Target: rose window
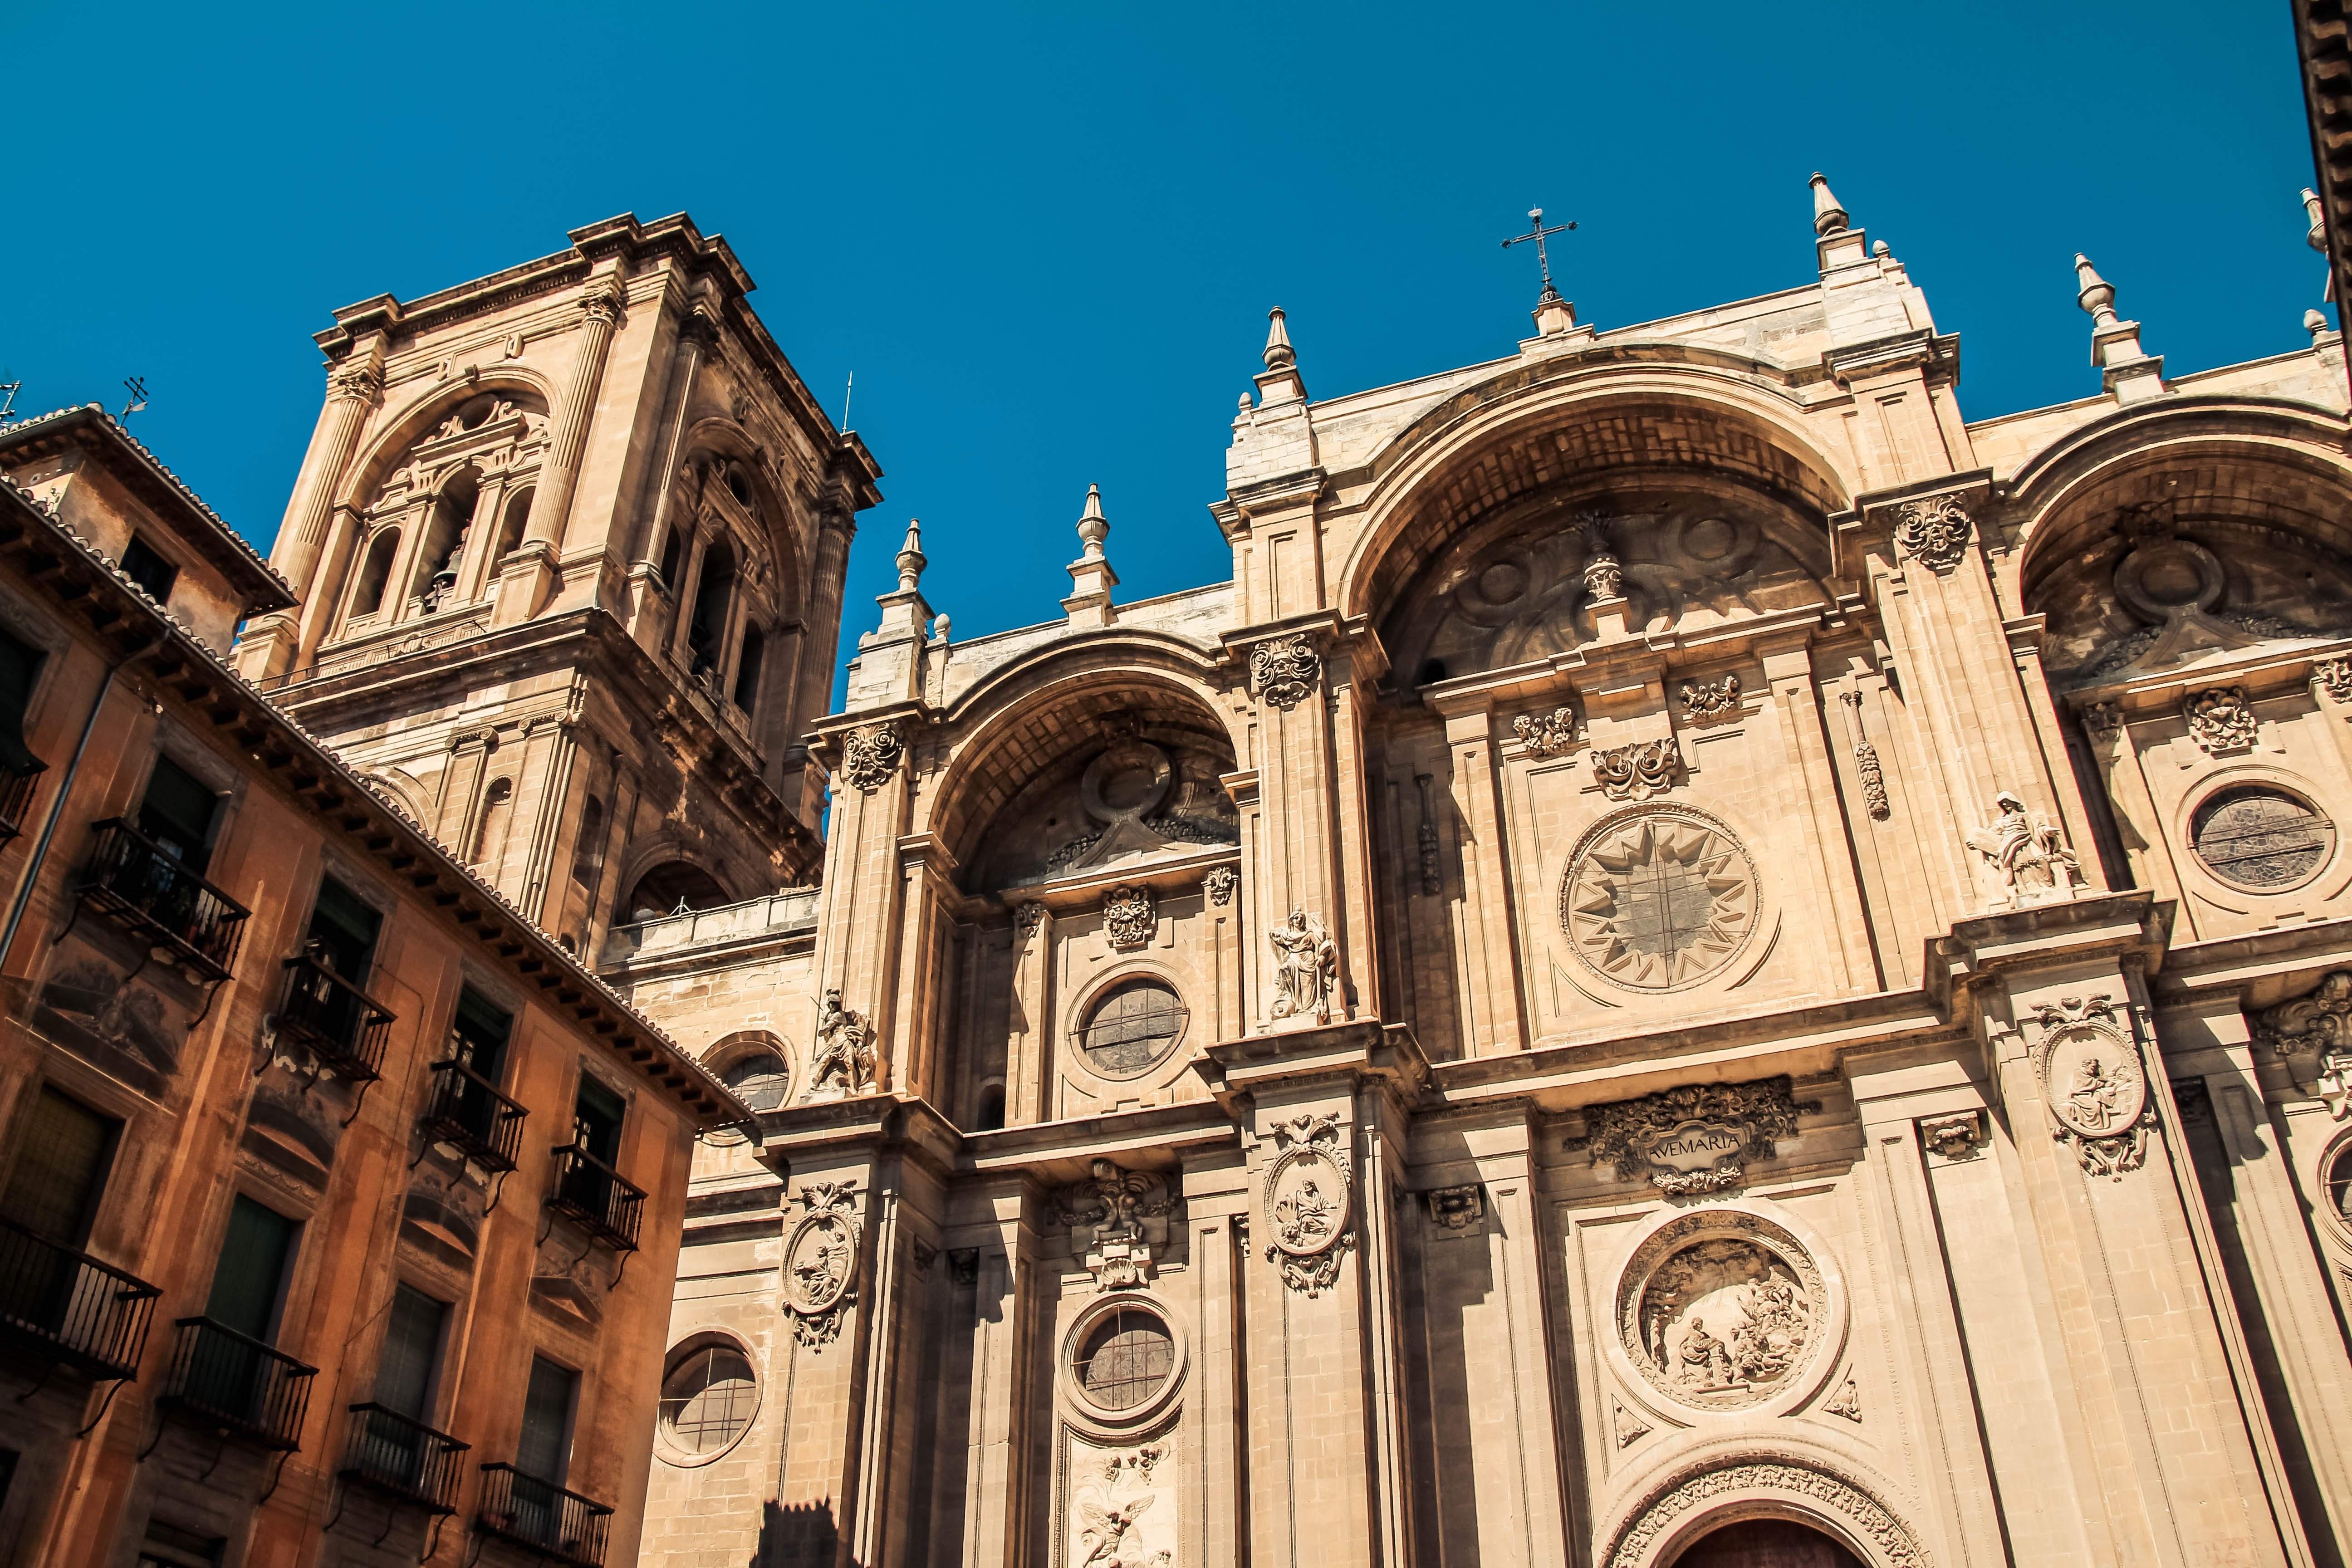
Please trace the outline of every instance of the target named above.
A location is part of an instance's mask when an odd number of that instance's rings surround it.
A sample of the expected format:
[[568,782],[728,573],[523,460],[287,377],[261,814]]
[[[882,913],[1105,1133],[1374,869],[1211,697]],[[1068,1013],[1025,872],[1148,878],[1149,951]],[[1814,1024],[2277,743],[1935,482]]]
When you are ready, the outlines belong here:
[[2320,867],[2334,846],[2333,824],[2309,805],[2273,789],[2242,786],[2221,792],[2200,807],[2192,821],[2191,837],[2198,858],[2215,876],[2236,886],[2261,890],[2284,889],[2302,882]]
[[1572,859],[1561,889],[1561,921],[1574,952],[1596,972],[1616,984],[1642,989],[1668,990],[1696,983],[1726,966],[1746,943],[1756,919],[1756,880],[1745,851],[1723,826],[1685,808],[1616,819],[1596,833]]

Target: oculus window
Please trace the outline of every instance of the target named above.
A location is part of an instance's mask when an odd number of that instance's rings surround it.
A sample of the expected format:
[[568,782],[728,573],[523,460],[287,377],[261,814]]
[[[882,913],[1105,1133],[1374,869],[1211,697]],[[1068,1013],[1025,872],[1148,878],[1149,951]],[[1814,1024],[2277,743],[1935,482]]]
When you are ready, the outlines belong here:
[[2278,790],[2258,786],[2242,786],[2221,791],[2200,806],[2192,818],[2191,836],[2197,857],[2214,876],[2235,886],[2261,891],[2284,890],[2305,880],[2326,861],[2335,846],[2334,824],[2309,804]]
[[1080,1047],[1096,1074],[1111,1079],[1133,1078],[1150,1070],[1169,1057],[1183,1032],[1187,1013],[1174,987],[1157,978],[1140,977],[1117,984],[1094,1005],[1080,1034]]
[[683,1451],[695,1455],[716,1453],[732,1444],[749,1427],[757,1405],[757,1384],[750,1363],[738,1350],[723,1345],[703,1345],[674,1359],[663,1382],[658,1412],[665,1434]]
[[1162,1387],[1174,1367],[1174,1343],[1171,1332],[1159,1315],[1144,1308],[1123,1305],[1108,1312],[1087,1331],[1071,1362],[1070,1372],[1087,1401],[1105,1410],[1123,1411],[1143,1404]]

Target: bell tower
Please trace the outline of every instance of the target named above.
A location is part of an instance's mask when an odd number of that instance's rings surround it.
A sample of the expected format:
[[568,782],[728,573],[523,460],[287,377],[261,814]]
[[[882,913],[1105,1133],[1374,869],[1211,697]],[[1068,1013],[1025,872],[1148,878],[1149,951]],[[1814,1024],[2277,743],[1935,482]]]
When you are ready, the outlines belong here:
[[855,434],[836,431],[745,299],[754,285],[727,244],[680,214],[644,225],[626,214],[571,233],[566,250],[407,302],[383,295],[341,310],[318,340],[327,356],[326,398],[270,558],[300,602],[250,622],[237,646],[238,666],[283,708],[362,767],[388,796],[453,847],[525,915],[590,954],[605,928],[643,909],[706,908],[812,880],[819,868],[823,778],[799,738],[827,708],[854,516],[879,500],[879,468]]

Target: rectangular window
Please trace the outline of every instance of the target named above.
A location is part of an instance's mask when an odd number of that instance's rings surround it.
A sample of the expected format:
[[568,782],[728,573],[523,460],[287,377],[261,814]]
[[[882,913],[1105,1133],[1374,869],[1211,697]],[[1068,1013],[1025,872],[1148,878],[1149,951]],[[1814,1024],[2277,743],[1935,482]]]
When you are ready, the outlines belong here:
[[211,836],[219,800],[218,795],[168,757],[158,757],[147,784],[135,823],[140,832],[177,859],[201,874],[208,864]]
[[620,1095],[583,1071],[576,1098],[574,1139],[583,1148],[607,1165],[616,1165],[626,1104]]
[[460,1061],[478,1075],[496,1086],[502,1081],[503,1059],[511,1027],[511,1015],[481,997],[469,987],[462,987],[453,1024],[453,1051]]
[[429,1425],[429,1410],[449,1310],[444,1304],[403,1283],[395,1288],[375,1384],[373,1402],[417,1422]]
[[299,1229],[298,1223],[240,1194],[235,1199],[205,1311],[210,1320],[254,1340],[268,1343],[273,1338],[285,1276]]
[[307,934],[316,955],[334,973],[355,986],[365,987],[382,924],[382,914],[335,879],[322,879]]
[[207,1538],[158,1521],[151,1521],[147,1526],[136,1568],[219,1568],[226,1542],[217,1538]]
[[121,1123],[100,1114],[46,1084],[37,1095],[4,1190],[0,1188],[0,1215],[58,1247],[79,1250],[86,1241],[108,1173]]
[[122,573],[142,588],[159,605],[166,605],[180,569],[142,538],[134,534],[120,563]]
[[534,1355],[526,1396],[523,1420],[515,1463],[518,1471],[560,1488],[567,1480],[572,1422],[579,1379],[577,1374],[541,1356]]
[[30,752],[25,734],[31,693],[46,655],[11,636],[0,632],[0,768],[21,774],[39,772],[46,765]]

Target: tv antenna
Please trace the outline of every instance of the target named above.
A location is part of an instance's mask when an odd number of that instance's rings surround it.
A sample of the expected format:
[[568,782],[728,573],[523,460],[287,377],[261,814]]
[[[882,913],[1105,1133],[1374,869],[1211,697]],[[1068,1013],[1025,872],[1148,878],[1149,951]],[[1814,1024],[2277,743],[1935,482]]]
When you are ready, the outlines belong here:
[[21,379],[0,382],[0,422],[5,422],[13,417],[13,403],[22,386]]
[[1556,297],[1557,292],[1549,271],[1546,241],[1549,237],[1575,230],[1579,225],[1573,221],[1547,227],[1543,222],[1543,209],[1538,207],[1530,209],[1531,232],[1501,241],[1502,247],[1507,249],[1515,245],[1533,241],[1538,247],[1544,297]]
[[125,405],[117,418],[118,424],[126,421],[131,415],[144,410],[148,405],[148,394],[143,383],[143,376],[131,376],[124,379],[121,384],[127,394]]

